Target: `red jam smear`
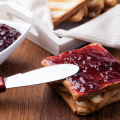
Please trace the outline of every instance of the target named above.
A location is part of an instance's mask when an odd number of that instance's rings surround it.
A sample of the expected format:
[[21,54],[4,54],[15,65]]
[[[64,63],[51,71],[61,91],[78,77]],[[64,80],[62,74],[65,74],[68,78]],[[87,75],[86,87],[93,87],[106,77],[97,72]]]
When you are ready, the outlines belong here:
[[4,24],[0,24],[0,52],[1,52],[8,47],[15,41],[17,40],[17,38],[22,34],[14,28],[11,27]]
[[106,50],[99,46],[99,44],[94,44],[96,45],[89,45],[83,48],[69,51],[59,54],[59,55],[46,58],[44,61],[45,62],[50,65],[67,63],[79,65],[79,72],[74,75],[67,78],[66,79],[71,87],[73,91],[80,95],[88,94],[97,90],[108,85],[108,84],[113,83],[117,81],[120,81],[120,62],[119,62]]

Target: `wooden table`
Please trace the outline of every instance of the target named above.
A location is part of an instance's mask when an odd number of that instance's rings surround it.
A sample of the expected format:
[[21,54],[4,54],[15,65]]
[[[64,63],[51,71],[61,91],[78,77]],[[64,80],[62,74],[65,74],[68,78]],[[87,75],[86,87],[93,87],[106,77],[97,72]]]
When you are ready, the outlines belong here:
[[[11,89],[7,89],[7,91],[3,93],[0,93],[0,120],[79,120],[120,120],[120,102],[117,102],[113,104],[107,106],[98,111],[86,116],[78,116],[74,114],[73,113],[66,103],[56,91],[46,84],[41,84],[43,85],[37,85],[25,87],[15,88]],[[14,53],[0,66],[0,76],[5,77],[7,77],[21,72],[22,73],[42,67],[41,65],[41,61],[45,58],[52,55],[50,53],[26,39]],[[119,49],[107,48],[110,53],[119,60],[120,60],[120,51]]]

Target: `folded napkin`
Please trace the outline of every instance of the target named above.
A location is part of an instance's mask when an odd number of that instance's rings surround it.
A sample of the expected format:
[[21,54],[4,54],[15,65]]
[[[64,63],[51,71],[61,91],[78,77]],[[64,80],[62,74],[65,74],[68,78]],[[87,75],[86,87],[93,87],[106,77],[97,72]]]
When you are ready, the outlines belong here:
[[117,5],[113,8],[99,16],[95,18],[84,24],[72,29],[68,30],[68,31],[61,29],[54,31],[54,33],[61,37],[70,37],[75,38],[79,40],[82,40],[93,43],[93,42],[102,44],[102,45],[115,48],[120,48],[120,6],[119,4]]

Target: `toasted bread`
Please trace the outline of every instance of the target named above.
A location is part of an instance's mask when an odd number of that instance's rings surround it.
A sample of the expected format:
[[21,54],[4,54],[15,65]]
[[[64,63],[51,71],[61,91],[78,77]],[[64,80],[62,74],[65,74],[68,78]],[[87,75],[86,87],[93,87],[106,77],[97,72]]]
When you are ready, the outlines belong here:
[[[58,55],[46,58],[41,62],[44,67],[46,66],[50,66],[56,64],[67,64],[65,63],[71,64],[75,64],[79,66],[79,72],[74,75],[64,79],[59,82],[50,83],[51,86],[56,87],[55,89],[58,91],[68,104],[75,113],[82,115],[88,114],[94,111],[98,110],[102,107],[108,104],[110,104],[119,100],[120,100],[120,72],[120,62],[116,59],[105,49],[99,44],[93,43],[82,48],[74,50],[64,52]],[[110,97],[112,97],[111,101]],[[76,110],[77,108],[77,112],[75,112]],[[116,96],[118,97],[113,97]]]
[[73,112],[78,115],[86,115],[91,113],[95,111],[97,111],[103,107],[118,101],[120,101],[120,89],[116,89],[112,91],[107,92],[99,94],[99,95],[92,97],[94,98],[88,99],[84,101],[79,102],[74,100],[72,95],[70,93],[68,89],[61,84],[57,82],[53,82],[48,84],[53,87],[61,96],[66,102]]
[[108,7],[113,7],[117,4],[117,0],[105,0],[105,6]]
[[101,10],[104,12],[105,12],[112,8],[117,4],[117,0],[105,0],[105,5],[103,9]]
[[88,9],[91,11],[97,11],[103,8],[104,6],[104,0],[93,0],[89,3],[88,4]]
[[98,14],[99,16],[101,12],[104,7],[104,0],[94,0],[88,4],[88,16],[86,17],[90,18],[94,18],[98,16]]
[[78,22],[82,20],[85,15],[87,18],[88,12],[88,10],[87,5],[83,6],[79,11],[80,12],[78,12],[70,17],[70,18],[67,19],[67,22]]
[[99,16],[102,10],[103,9],[100,9],[96,11],[90,11],[88,12],[88,16],[85,18],[91,18],[91,19],[96,17]]
[[[69,18],[68,19],[67,21],[72,22],[78,22],[82,20],[82,18],[91,18],[91,19],[96,17],[100,15],[102,13],[100,12],[105,12],[112,8],[117,4],[117,0],[94,0],[90,1],[87,5],[87,8],[86,9],[80,8],[79,12],[73,15]],[[87,13],[86,11],[87,9]]]
[[94,18],[98,16],[101,12],[104,6],[104,0],[93,0],[91,1],[82,8],[81,7],[78,13],[77,11],[77,13],[73,15],[69,18],[68,19],[67,21],[70,22],[77,22],[81,21],[83,17],[88,18]]
[[[80,67],[80,71],[75,75],[67,78],[65,80],[61,81],[64,86],[70,91],[75,101],[83,101],[86,99],[88,99],[104,92],[109,91],[114,89],[119,88],[120,84],[120,77],[119,73],[116,77],[117,77],[114,82],[113,82],[112,78],[108,79],[111,76],[118,73],[117,72],[117,71],[120,67],[120,62],[115,59],[112,55],[99,44],[91,44],[84,47],[83,48],[65,52],[60,54],[56,56],[49,57],[43,60],[42,63],[43,66],[49,66],[53,64],[58,64],[69,63],[76,64]],[[90,56],[90,60],[87,60],[87,58],[84,56],[89,56],[88,59],[89,59]],[[111,65],[114,61],[115,66],[111,66]],[[89,84],[86,82],[85,81],[85,80],[89,81]],[[115,67],[117,63],[117,68],[115,68]],[[112,69],[112,73],[111,71],[110,69]],[[84,86],[84,87],[81,86],[85,85]],[[80,86],[82,87],[77,87]],[[77,79],[76,77],[77,75]],[[111,62],[112,60],[112,63]]]
[[71,16],[77,12],[79,11],[79,9],[90,1],[92,0],[47,0],[48,5],[50,9],[52,19],[54,26],[55,29],[60,23],[65,21]]

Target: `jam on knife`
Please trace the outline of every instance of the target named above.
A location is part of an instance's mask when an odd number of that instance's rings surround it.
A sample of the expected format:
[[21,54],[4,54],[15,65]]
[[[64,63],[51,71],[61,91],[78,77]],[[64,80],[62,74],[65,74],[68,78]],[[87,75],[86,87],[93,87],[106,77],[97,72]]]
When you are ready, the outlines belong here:
[[21,35],[19,31],[16,30],[16,29],[4,24],[0,24],[0,52],[1,52],[13,43],[13,42],[17,40],[17,38]]
[[103,48],[98,44],[89,44],[91,45],[87,45],[87,46],[80,49],[73,50],[61,53],[61,54],[44,59],[44,62],[49,65],[59,64],[64,63],[64,64],[68,63],[75,64],[79,66],[79,70],[77,74],[74,75],[67,78],[66,79],[71,87],[73,91],[79,95],[83,95],[88,94],[92,92],[96,91],[103,87],[107,86],[108,84],[113,83],[117,81],[120,81],[120,62],[115,59],[108,51]]

